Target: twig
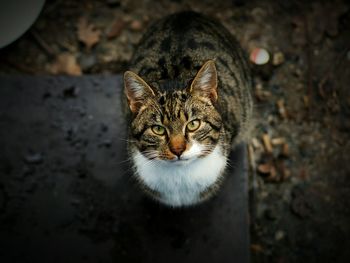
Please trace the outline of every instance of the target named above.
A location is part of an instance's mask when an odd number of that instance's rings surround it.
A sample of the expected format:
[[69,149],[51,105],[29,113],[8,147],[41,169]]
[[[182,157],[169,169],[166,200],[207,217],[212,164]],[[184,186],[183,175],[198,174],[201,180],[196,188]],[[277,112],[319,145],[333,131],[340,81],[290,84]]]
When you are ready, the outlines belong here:
[[33,28],[30,32],[34,39],[37,43],[47,54],[50,58],[54,57],[55,56],[55,52],[54,51],[44,39],[40,36],[38,32],[36,32]]
[[265,132],[262,136],[263,143],[265,148],[265,151],[269,154],[271,154],[273,152],[273,148],[271,142],[270,136],[266,133]]
[[251,224],[253,227],[255,226],[254,221],[255,223],[256,213],[256,192],[258,188],[257,178],[256,169],[256,163],[254,154],[254,150],[252,144],[248,144],[248,154],[249,166],[249,170],[251,175],[252,183],[252,187],[250,193],[250,209],[251,207],[250,216],[250,220]]
[[19,63],[21,64],[15,62],[8,59],[5,59],[6,63],[12,67],[18,70],[19,71],[30,74],[36,74],[38,73],[37,70],[31,67],[26,66],[22,63]]

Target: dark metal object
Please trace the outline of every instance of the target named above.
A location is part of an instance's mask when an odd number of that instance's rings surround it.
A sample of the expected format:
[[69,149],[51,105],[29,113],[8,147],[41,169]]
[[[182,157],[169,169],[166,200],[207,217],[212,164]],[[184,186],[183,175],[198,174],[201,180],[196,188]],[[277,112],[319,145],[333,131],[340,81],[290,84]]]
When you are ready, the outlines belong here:
[[45,0],[14,0],[8,1],[2,0],[0,3],[0,48],[4,47],[14,41],[26,32],[34,22],[40,13],[44,5]]
[[[215,198],[196,207],[177,209],[169,209],[144,197],[130,178],[130,168],[125,151],[125,124],[120,110],[121,77],[102,77],[92,76],[79,78],[63,77],[0,77],[0,249],[0,262],[171,262],[249,262],[249,244],[247,194],[247,168],[245,147],[240,145],[232,155],[227,177],[221,190]],[[29,157],[36,160],[40,161],[27,162]]]

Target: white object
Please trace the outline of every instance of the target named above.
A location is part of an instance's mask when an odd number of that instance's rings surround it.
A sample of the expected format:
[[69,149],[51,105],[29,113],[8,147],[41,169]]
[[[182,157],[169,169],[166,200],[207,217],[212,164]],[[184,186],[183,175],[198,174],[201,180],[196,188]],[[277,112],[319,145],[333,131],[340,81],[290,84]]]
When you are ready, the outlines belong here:
[[270,56],[267,50],[262,48],[255,48],[250,54],[250,60],[254,63],[258,65],[262,65],[267,63],[269,61],[270,57]]

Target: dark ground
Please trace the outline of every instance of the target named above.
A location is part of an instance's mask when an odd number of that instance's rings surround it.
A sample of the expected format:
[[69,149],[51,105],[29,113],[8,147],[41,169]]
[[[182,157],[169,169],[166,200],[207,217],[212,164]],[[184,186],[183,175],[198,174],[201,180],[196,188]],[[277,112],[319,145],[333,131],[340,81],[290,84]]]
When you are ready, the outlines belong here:
[[223,263],[236,261],[242,263],[249,262],[248,186],[246,148],[243,144],[232,153],[230,161],[235,166],[228,169],[224,185],[218,195],[203,204],[188,208],[172,209],[150,200],[137,188],[132,176],[132,170],[128,161],[126,147],[126,123],[122,117],[120,98],[122,91],[122,76],[94,76],[79,77],[0,77],[0,130],[4,131],[0,137],[1,150],[0,155],[0,202],[0,263],[110,263],[114,262],[133,263],[169,263],[212,262]]
[[[101,74],[114,74],[123,72],[136,44],[147,26],[156,19],[179,10],[192,9],[218,18],[239,40],[249,54],[255,47],[262,47],[269,51],[272,58],[268,64],[262,66],[252,65],[254,71],[257,127],[250,145],[251,165],[256,172],[251,174],[251,249],[253,262],[348,262],[350,255],[350,167],[349,163],[350,91],[347,86],[350,81],[350,6],[344,1],[202,1],[84,1],[47,1],[43,12],[30,31],[13,44],[0,51],[0,73],[5,74],[62,74],[75,75],[96,73]],[[268,145],[272,140],[272,150]]]

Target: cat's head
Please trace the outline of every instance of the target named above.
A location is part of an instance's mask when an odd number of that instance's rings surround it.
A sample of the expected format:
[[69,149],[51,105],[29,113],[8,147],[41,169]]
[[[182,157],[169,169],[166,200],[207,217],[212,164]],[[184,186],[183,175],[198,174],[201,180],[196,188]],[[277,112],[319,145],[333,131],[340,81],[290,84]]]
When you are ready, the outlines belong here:
[[149,85],[140,77],[133,72],[127,71],[124,75],[124,90],[130,110],[133,115],[130,132],[132,137],[130,143],[138,149],[146,158],[151,159],[163,160],[171,162],[177,161],[181,163],[206,156],[214,150],[219,141],[222,127],[221,117],[214,105],[215,105],[218,98],[217,88],[218,84],[216,67],[214,61],[210,60],[204,64],[187,86],[183,87],[179,87],[172,91],[161,91],[156,88]]

